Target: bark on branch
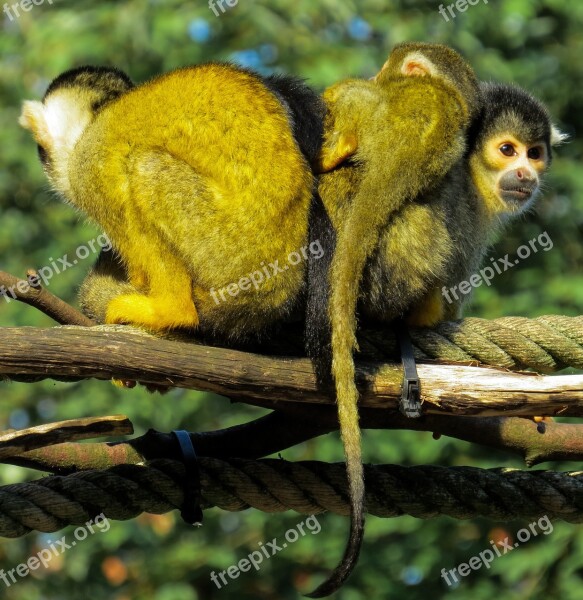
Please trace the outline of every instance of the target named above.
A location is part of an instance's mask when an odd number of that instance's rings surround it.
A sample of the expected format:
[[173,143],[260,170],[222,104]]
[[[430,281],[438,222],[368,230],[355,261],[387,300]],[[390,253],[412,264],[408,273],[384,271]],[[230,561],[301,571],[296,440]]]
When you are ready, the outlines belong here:
[[[549,461],[568,460],[579,461],[583,459],[583,426],[552,422],[546,423],[543,433],[532,420],[515,417],[498,417],[476,418],[433,415],[420,419],[408,419],[398,414],[372,409],[363,409],[360,422],[362,429],[407,429],[431,432],[517,454],[530,466]],[[299,411],[275,411],[251,422],[217,431],[190,433],[197,455],[224,458],[235,456],[247,459],[255,459],[275,454],[304,441],[335,431],[339,427],[334,407],[313,406]],[[101,469],[123,464],[141,464],[145,461],[159,458],[182,459],[173,435],[151,430],[144,435],[131,440],[115,443],[63,443],[24,452],[18,450],[7,456],[0,457],[0,462],[63,474],[84,470]]]
[[21,279],[0,270],[0,299],[5,298],[4,301],[18,300],[39,310],[61,324],[88,326],[96,325],[94,321],[86,317],[76,309],[42,287],[37,274],[32,268],[27,271],[27,279]]

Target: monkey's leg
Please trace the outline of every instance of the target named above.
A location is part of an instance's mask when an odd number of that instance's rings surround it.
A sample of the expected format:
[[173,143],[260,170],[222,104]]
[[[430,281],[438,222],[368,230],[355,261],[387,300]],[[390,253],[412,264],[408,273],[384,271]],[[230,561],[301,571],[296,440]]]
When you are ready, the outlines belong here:
[[130,251],[126,260],[130,282],[135,287],[143,289],[143,285],[135,286],[132,277],[134,273],[137,284],[146,282],[147,291],[141,294],[137,293],[120,295],[109,302],[106,315],[106,323],[118,323],[135,324],[156,331],[180,328],[194,328],[198,326],[199,320],[192,296],[192,279],[185,266],[172,248],[168,247],[158,235],[149,235],[143,245],[141,254]]

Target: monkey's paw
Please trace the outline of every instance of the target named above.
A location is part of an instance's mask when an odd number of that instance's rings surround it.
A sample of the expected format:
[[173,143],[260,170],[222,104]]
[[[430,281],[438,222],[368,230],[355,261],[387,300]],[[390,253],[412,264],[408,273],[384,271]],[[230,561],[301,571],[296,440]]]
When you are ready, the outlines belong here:
[[192,300],[179,302],[177,298],[172,297],[164,298],[159,298],[136,294],[120,295],[111,301],[108,306],[106,316],[106,324],[130,324],[140,326],[153,331],[164,331],[172,329],[192,329],[197,327],[199,323],[198,314]]

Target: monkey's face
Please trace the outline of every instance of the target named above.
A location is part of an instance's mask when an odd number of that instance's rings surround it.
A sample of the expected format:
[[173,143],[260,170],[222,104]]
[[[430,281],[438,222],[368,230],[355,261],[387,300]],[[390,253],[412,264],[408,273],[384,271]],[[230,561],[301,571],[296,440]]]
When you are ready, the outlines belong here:
[[550,161],[549,146],[546,140],[524,142],[513,135],[505,134],[494,136],[487,140],[478,153],[480,160],[471,159],[473,178],[492,212],[516,214],[528,209],[534,201],[539,190],[541,177],[548,167]]

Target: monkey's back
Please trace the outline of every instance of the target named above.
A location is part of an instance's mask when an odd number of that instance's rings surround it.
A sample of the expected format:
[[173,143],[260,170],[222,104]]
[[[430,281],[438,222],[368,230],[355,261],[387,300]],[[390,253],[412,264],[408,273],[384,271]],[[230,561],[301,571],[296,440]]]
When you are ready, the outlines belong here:
[[286,312],[304,283],[302,264],[277,277],[267,278],[260,288],[217,303],[210,290],[224,288],[270,263],[286,264],[290,253],[299,251],[307,240],[307,216],[314,183],[311,171],[295,140],[286,109],[260,77],[229,65],[210,64],[176,70],[131,90],[103,110],[80,139],[74,158],[75,203],[103,227],[122,256],[145,250],[143,244],[131,244],[132,230],[138,225],[161,240],[169,252],[176,253],[192,277],[194,298],[202,323],[212,323],[212,328],[261,328],[265,322],[276,320]]
[[[147,148],[168,153],[195,169],[200,175],[211,178],[217,192],[223,195],[253,186],[262,186],[269,196],[288,193],[298,187],[298,173],[304,174],[299,183],[311,184],[311,178],[305,173],[306,165],[293,136],[285,108],[256,75],[226,64],[209,64],[179,69],[156,78],[129,91],[100,114],[86,133],[106,159],[118,153],[127,154],[135,148]],[[277,177],[273,178],[275,162],[285,156],[285,164],[277,163]],[[228,198],[235,203],[244,200],[239,196]]]

